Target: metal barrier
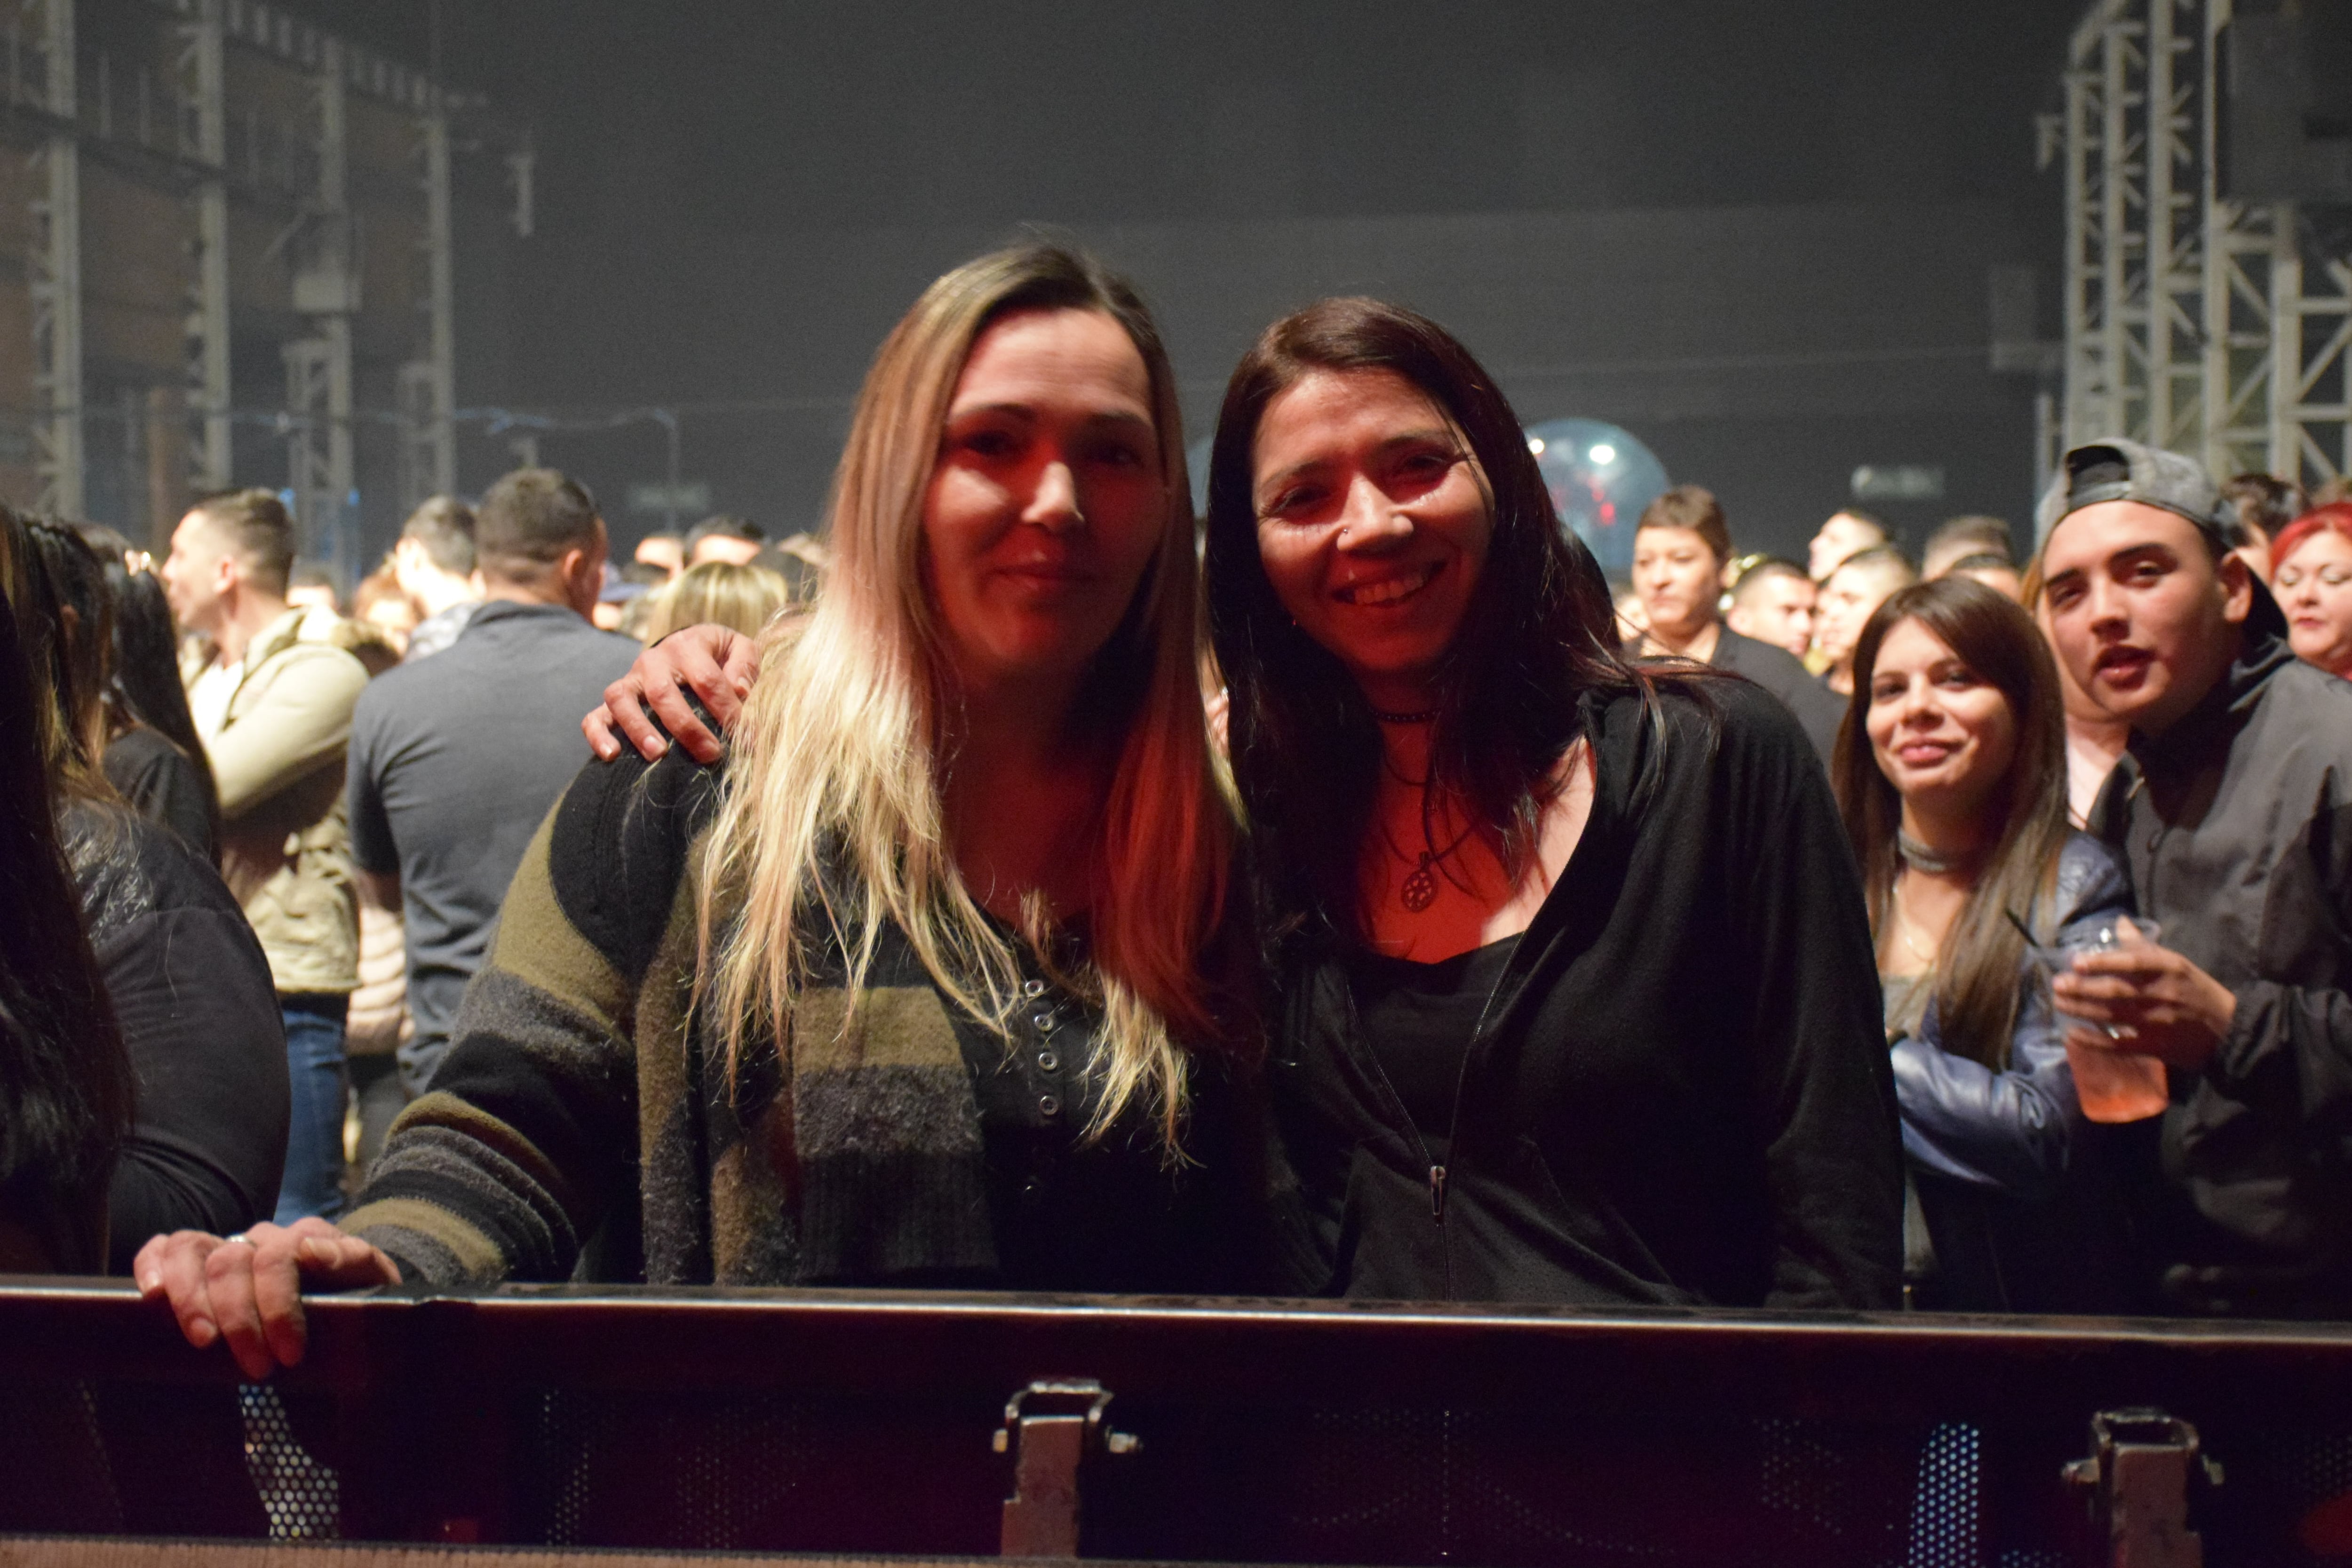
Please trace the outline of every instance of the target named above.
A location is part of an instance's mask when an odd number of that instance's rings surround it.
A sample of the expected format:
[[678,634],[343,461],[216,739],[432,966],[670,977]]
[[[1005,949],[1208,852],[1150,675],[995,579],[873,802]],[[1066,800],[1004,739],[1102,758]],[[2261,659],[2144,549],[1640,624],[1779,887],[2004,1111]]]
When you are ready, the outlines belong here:
[[[310,1355],[266,1386],[243,1388],[225,1353],[188,1351],[166,1315],[110,1282],[39,1280],[0,1286],[0,1531],[64,1532],[79,1563],[152,1559],[90,1556],[98,1537],[266,1537],[286,1544],[326,1541],[919,1556],[1076,1555],[1195,1562],[2028,1568],[2093,1563],[2171,1568],[2217,1567],[2352,1563],[2352,1327],[2139,1321],[1845,1317],[1654,1310],[1606,1313],[1223,1300],[519,1286],[461,1297],[401,1290],[310,1299]],[[0,1539],[0,1563],[56,1562],[22,1540]]]

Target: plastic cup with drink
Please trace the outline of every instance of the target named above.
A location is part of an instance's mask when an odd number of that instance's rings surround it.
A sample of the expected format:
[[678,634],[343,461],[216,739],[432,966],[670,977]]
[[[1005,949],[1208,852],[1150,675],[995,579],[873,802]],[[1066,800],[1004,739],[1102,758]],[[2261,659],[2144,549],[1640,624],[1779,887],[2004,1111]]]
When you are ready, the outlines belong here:
[[[2104,1124],[2138,1121],[2160,1114],[2170,1101],[2165,1064],[2159,1059],[2118,1049],[2080,1044],[2071,1032],[2065,1046],[2078,1100],[2086,1118]],[[2160,926],[2150,921],[2119,919],[2101,924],[2096,930],[2058,943],[2029,942],[2029,950],[2046,983],[2055,975],[2072,971],[2074,958],[2082,953],[2117,952],[2130,947],[2159,945]],[[2059,1017],[2082,1028],[2115,1039],[2121,1037],[2115,1026],[2070,1014],[2058,1005]]]

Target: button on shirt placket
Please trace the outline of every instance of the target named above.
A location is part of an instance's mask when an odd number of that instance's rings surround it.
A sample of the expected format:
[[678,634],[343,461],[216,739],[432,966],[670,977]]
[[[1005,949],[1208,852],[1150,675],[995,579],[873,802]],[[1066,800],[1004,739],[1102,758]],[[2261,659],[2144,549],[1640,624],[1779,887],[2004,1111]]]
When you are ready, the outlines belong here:
[[1036,1103],[1039,1114],[1050,1122],[1058,1117],[1066,1102],[1060,1091],[1060,1056],[1053,1038],[1061,1023],[1055,999],[1047,994],[1044,982],[1031,978],[1023,986],[1024,1000],[1030,1009],[1029,1023],[1037,1034],[1037,1045],[1032,1062],[1045,1083]]

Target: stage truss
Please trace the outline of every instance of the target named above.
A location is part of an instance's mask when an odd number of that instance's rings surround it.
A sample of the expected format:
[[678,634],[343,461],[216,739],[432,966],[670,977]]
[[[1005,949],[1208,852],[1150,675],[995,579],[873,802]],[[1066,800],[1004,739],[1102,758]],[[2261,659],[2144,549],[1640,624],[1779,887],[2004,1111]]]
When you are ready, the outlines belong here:
[[2264,470],[2315,486],[2352,471],[2352,254],[2331,253],[2294,203],[2227,200],[2219,181],[2222,47],[2232,0],[2099,0],[2071,38],[2063,116],[2044,138],[2044,156],[2063,156],[2065,217],[2063,440],[2067,445],[2118,434],[2200,457],[2217,475]]

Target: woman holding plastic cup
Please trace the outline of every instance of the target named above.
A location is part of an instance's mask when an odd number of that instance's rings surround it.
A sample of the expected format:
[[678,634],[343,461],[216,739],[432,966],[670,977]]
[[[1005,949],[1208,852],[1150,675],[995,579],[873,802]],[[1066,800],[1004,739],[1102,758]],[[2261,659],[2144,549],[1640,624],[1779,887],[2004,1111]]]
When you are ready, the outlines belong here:
[[2056,669],[2038,628],[2017,604],[1969,579],[1948,578],[1897,591],[1871,617],[1855,648],[1855,687],[1833,768],[1843,815],[1865,877],[1911,1184],[1906,1227],[1906,1296],[1916,1305],[1966,1310],[2091,1310],[2120,1308],[2119,1237],[2098,1148],[2083,1121],[2131,1120],[2162,1110],[2161,1079],[2151,1100],[2110,1095],[2098,1069],[2138,1061],[2119,1056],[2086,1062],[2079,1083],[2046,983],[2050,957],[2113,936],[2130,906],[2126,874],[2103,844],[2068,827],[2063,717]]

